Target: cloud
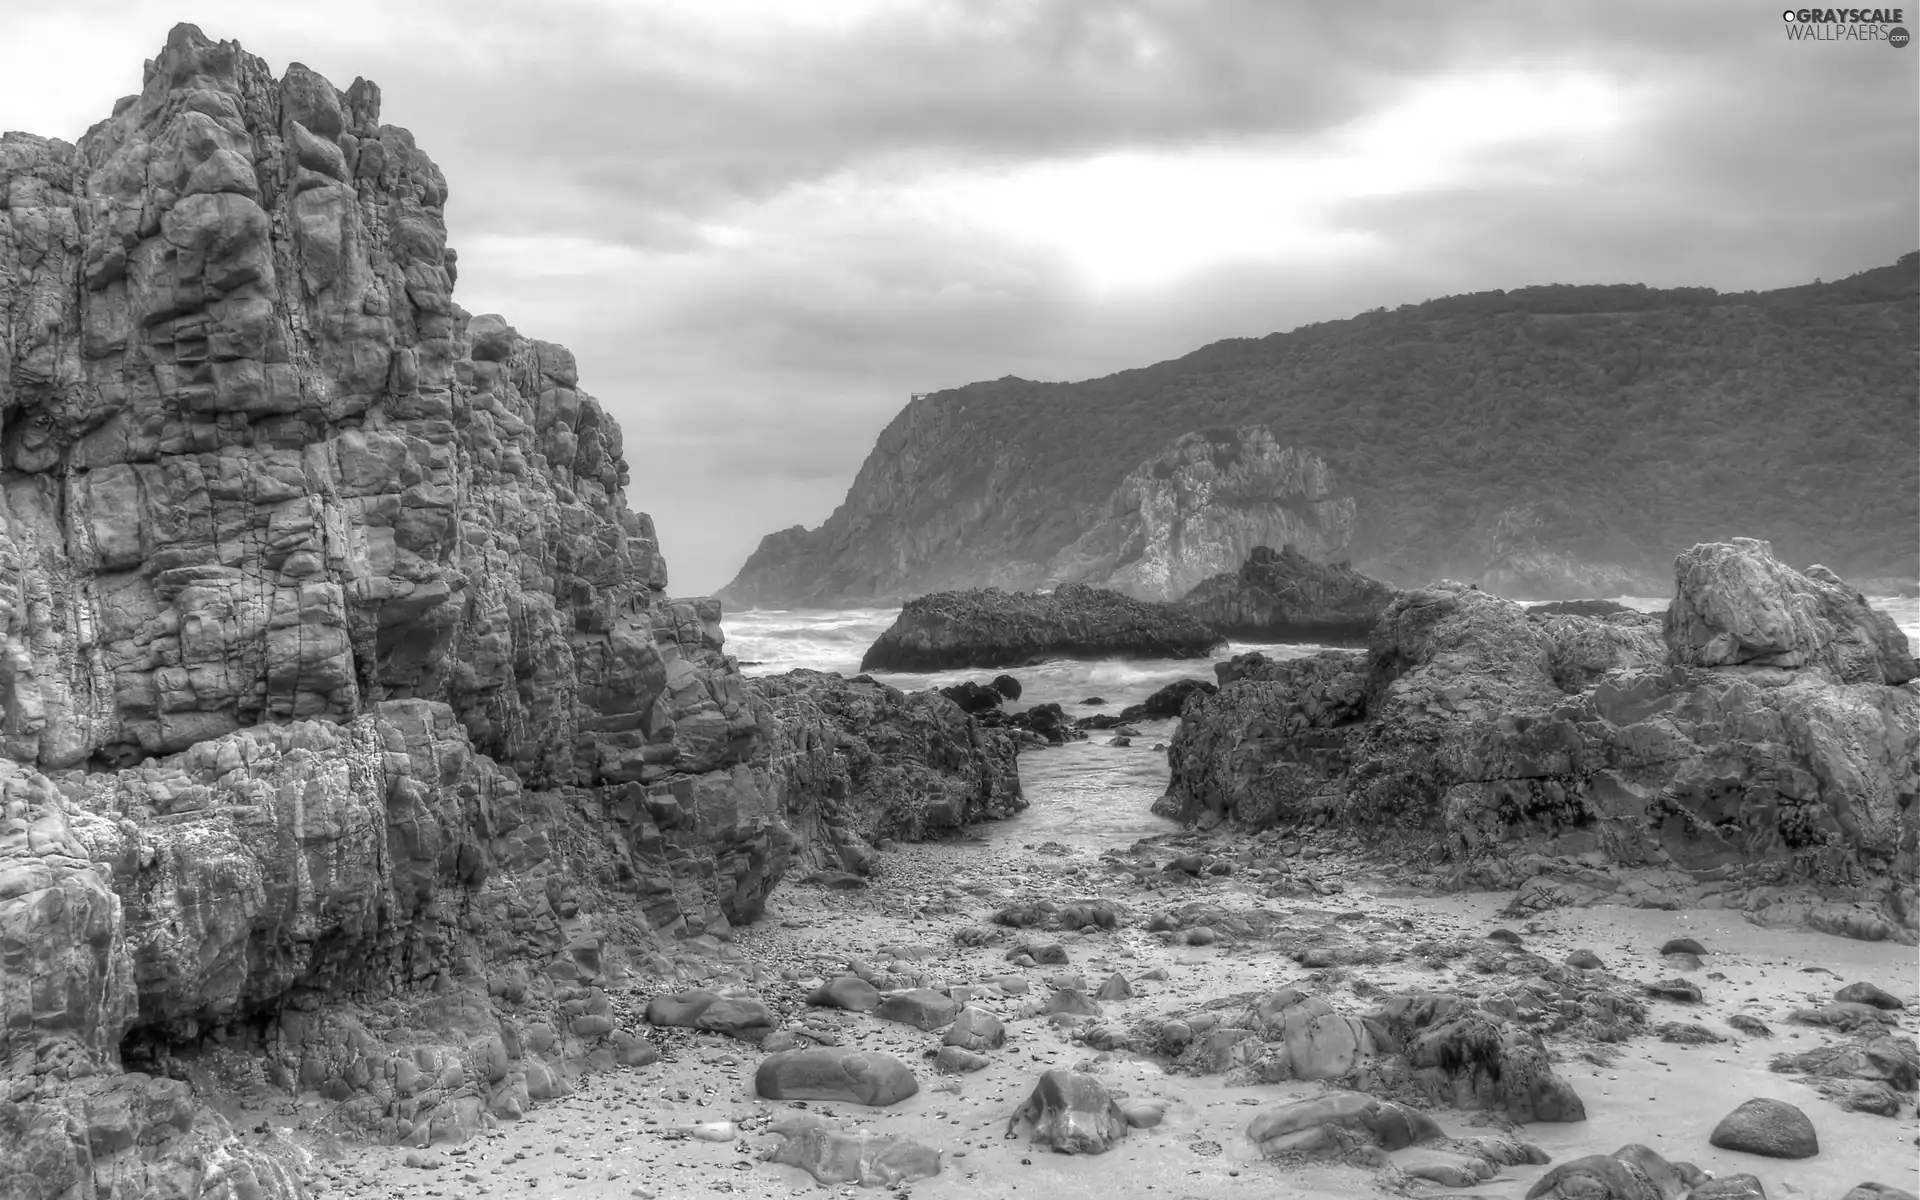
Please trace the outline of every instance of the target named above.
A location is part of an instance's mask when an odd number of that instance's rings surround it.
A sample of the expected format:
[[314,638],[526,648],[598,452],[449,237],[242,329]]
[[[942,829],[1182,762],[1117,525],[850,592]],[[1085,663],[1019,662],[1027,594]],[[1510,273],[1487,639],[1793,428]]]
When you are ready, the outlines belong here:
[[[1010,374],[1048,380],[1085,378],[1174,356],[1208,343],[1449,293],[1563,280],[1763,288],[1852,273],[1912,250],[1920,223],[1920,52],[1872,44],[1788,43],[1776,12],[1743,3],[1283,3],[1278,0],[742,0],[556,1],[534,10],[502,0],[337,0],[321,8],[208,0],[194,19],[282,68],[298,59],[344,86],[359,74],[382,84],[387,120],[410,127],[450,180],[450,241],[461,250],[460,303],[576,349],[585,381],[626,428],[634,504],[655,513],[680,592],[718,588],[767,531],[825,518],[906,394]],[[177,10],[156,0],[70,0],[0,14],[0,111],[6,123],[72,139],[137,86]]]

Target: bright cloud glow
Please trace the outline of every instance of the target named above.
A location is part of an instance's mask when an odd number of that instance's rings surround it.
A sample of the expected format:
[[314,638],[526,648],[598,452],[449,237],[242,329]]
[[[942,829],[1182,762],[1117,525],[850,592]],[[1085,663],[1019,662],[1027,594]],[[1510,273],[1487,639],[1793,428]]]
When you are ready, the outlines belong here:
[[1584,160],[1600,162],[1609,136],[1625,128],[1637,107],[1626,92],[1591,77],[1459,76],[1436,80],[1400,106],[1331,133],[1314,146],[1276,149],[1214,147],[1182,152],[1129,151],[1069,162],[1040,163],[998,175],[954,174],[909,188],[909,201],[952,222],[976,225],[1065,254],[1088,285],[1101,290],[1152,287],[1222,263],[1267,260],[1318,263],[1385,253],[1375,236],[1339,227],[1335,215],[1341,202],[1461,184],[1489,166],[1489,153],[1538,141],[1578,142]]

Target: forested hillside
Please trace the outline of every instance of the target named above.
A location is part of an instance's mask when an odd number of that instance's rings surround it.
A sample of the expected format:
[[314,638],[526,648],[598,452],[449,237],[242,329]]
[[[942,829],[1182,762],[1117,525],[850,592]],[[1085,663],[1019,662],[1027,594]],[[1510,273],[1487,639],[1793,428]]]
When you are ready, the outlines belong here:
[[1822,562],[1846,575],[1920,578],[1920,373],[1919,253],[1839,282],[1755,294],[1623,286],[1554,286],[1456,296],[1258,338],[1221,341],[1179,359],[1080,383],[1038,383],[1009,378],[933,394],[911,403],[883,432],[843,504],[822,527],[770,536],[723,595],[736,604],[835,604],[887,600],[945,587],[1048,583],[1056,555],[1089,528],[1122,479],[1184,432],[1205,431],[1230,447],[1233,429],[1260,424],[1280,442],[1320,456],[1358,508],[1348,556],[1361,571],[1404,584],[1444,575],[1501,580],[1539,594],[1588,592],[1594,582],[1667,587],[1674,553],[1697,542],[1743,535],[1768,539],[1788,563]]

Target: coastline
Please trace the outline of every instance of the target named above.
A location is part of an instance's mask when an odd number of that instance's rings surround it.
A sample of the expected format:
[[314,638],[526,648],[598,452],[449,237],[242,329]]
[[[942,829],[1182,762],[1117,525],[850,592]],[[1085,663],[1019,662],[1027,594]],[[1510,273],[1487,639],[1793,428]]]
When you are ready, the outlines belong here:
[[[974,983],[1011,972],[1037,988],[1065,970],[1094,982],[1116,969],[1135,981],[1136,998],[1106,1004],[1105,1022],[1128,1025],[1238,992],[1297,985],[1350,1009],[1379,988],[1441,988],[1473,995],[1512,982],[1462,959],[1434,967],[1411,952],[1424,941],[1479,938],[1496,925],[1519,928],[1529,950],[1556,961],[1574,949],[1594,949],[1621,978],[1640,983],[1672,974],[1657,950],[1666,937],[1694,936],[1708,947],[1705,969],[1687,972],[1708,994],[1700,1006],[1653,1001],[1651,1019],[1705,1022],[1731,1039],[1711,1046],[1671,1045],[1649,1034],[1620,1047],[1551,1038],[1555,1066],[1587,1102],[1585,1123],[1519,1127],[1558,1163],[1635,1141],[1723,1176],[1754,1171],[1773,1195],[1833,1198],[1861,1179],[1914,1188],[1913,1121],[1840,1111],[1797,1078],[1768,1070],[1772,1054],[1825,1040],[1825,1032],[1785,1023],[1788,1012],[1856,979],[1911,993],[1911,948],[1756,928],[1727,913],[1608,908],[1557,910],[1522,924],[1500,914],[1503,894],[1409,895],[1377,879],[1372,865],[1344,853],[1315,858],[1301,870],[1305,895],[1262,899],[1246,875],[1144,886],[1092,854],[969,842],[928,843],[883,853],[873,888],[855,894],[797,885],[776,893],[765,920],[737,933],[743,964],[710,963],[709,982],[760,977],[756,990],[795,1025],[805,1020],[844,1044],[896,1054],[922,1077],[920,1093],[884,1110],[815,1104],[876,1132],[907,1136],[947,1151],[940,1175],[910,1185],[919,1197],[1266,1197],[1281,1192],[1308,1200],[1351,1200],[1377,1194],[1382,1174],[1341,1163],[1264,1162],[1244,1135],[1251,1118],[1274,1104],[1322,1091],[1318,1083],[1229,1086],[1222,1076],[1175,1076],[1150,1057],[1094,1050],[1041,1018],[1018,1019],[1021,996],[976,995],[1009,1022],[1010,1042],[984,1071],[939,1075],[927,1060],[940,1035],[864,1015],[803,1007],[809,983],[858,957],[920,974],[929,985]],[[588,1078],[578,1093],[453,1149],[368,1148],[332,1171],[334,1187],[351,1196],[459,1182],[510,1195],[657,1198],[722,1194],[767,1198],[824,1193],[801,1169],[756,1160],[779,1141],[764,1130],[788,1105],[752,1095],[756,1048],[715,1034],[670,1039],[662,1063]],[[1112,1089],[1168,1102],[1166,1119],[1097,1156],[1064,1156],[1003,1136],[1008,1115],[1043,1068],[1091,1066]],[[1252,938],[1191,947],[1143,930],[1147,917],[1193,903],[1272,914],[1295,937],[1359,935],[1402,960],[1366,966],[1306,969]],[[1069,950],[1069,967],[1008,968],[1003,945],[959,949],[953,933],[981,927],[999,904],[1095,895],[1116,899],[1132,919],[1116,931],[1053,935]],[[1823,1153],[1798,1163],[1709,1148],[1705,1134],[1724,1112],[1751,1095],[1783,1098],[1807,1111],[1818,1129]],[[1475,1186],[1473,1196],[1517,1200],[1551,1167],[1525,1164]],[[1774,1024],[1774,1039],[1747,1039],[1727,1030],[1724,1018],[1739,1011]],[[1434,1109],[1449,1135],[1487,1132],[1485,1114]],[[733,1121],[739,1135],[722,1145],[686,1136],[693,1123]],[[1897,1030],[1907,1036],[1920,1024],[1908,1011]],[[836,1195],[886,1194],[846,1185]],[[1187,851],[1205,839],[1167,838]],[[639,987],[616,1003],[637,1005]],[[1165,982],[1140,979],[1161,967]]]

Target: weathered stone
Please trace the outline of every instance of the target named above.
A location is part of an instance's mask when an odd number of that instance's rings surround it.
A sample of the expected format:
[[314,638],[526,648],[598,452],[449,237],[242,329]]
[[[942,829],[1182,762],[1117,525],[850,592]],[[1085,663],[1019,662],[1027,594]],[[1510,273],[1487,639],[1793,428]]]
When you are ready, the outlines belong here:
[[1635,1144],[1622,1147],[1611,1154],[1587,1156],[1556,1165],[1530,1187],[1525,1200],[1683,1200],[1690,1188],[1707,1180],[1706,1174],[1689,1162],[1671,1163],[1646,1146]]
[[1396,592],[1394,588],[1357,573],[1344,563],[1329,565],[1314,561],[1288,544],[1277,552],[1264,545],[1255,545],[1239,569],[1201,581],[1182,600],[1197,620],[1225,636],[1259,642],[1311,641],[1323,644],[1365,639]]
[[861,1131],[846,1132],[817,1118],[802,1120],[787,1118],[771,1129],[783,1138],[780,1144],[765,1153],[763,1161],[802,1168],[824,1186],[852,1183],[864,1187],[898,1187],[939,1174],[941,1167],[940,1151],[904,1137]]
[[1070,1154],[1094,1154],[1104,1152],[1127,1134],[1128,1122],[1097,1077],[1082,1073],[1058,1069],[1044,1072],[1030,1096],[1009,1118],[1008,1137],[1013,1137],[1021,1125],[1029,1126],[1029,1141],[1048,1143],[1055,1152]]
[[1005,1026],[997,1016],[983,1008],[968,1004],[959,1011],[943,1038],[943,1045],[960,1047],[973,1052],[984,1052],[998,1049],[1005,1044],[1007,1036]]
[[952,1023],[959,1011],[959,1006],[949,996],[927,989],[914,989],[885,997],[874,1011],[875,1016],[882,1019],[907,1024],[924,1031],[932,1031]]
[[[1326,822],[1365,833],[1378,852],[1451,860],[1458,884],[1512,886],[1535,851],[1567,857],[1601,854],[1600,867],[1540,876],[1529,903],[1576,902],[1617,891],[1628,870],[1653,861],[1696,872],[1762,863],[1790,878],[1851,889],[1858,903],[1754,896],[1807,924],[1856,936],[1908,940],[1920,935],[1911,853],[1920,792],[1920,692],[1893,684],[1912,677],[1899,631],[1839,582],[1779,565],[1761,543],[1739,541],[1682,555],[1667,627],[1639,613],[1542,613],[1450,581],[1398,594],[1382,615],[1366,653],[1331,652],[1275,662],[1251,654],[1221,665],[1219,693],[1189,699],[1169,750],[1171,784],[1154,811],[1201,828]],[[1752,592],[1736,603],[1728,589],[1740,580]]]
[[1861,1003],[1885,1010],[1903,1010],[1906,1006],[1905,1001],[1873,984],[1862,981],[1847,985],[1836,992],[1835,1001],[1842,1004]]
[[1341,1154],[1355,1147],[1357,1137],[1367,1144],[1391,1151],[1442,1136],[1441,1128],[1428,1116],[1407,1106],[1351,1091],[1331,1091],[1264,1111],[1251,1122],[1246,1134],[1265,1157],[1286,1154]]
[[884,1053],[841,1048],[791,1050],[766,1057],[755,1072],[755,1092],[765,1099],[842,1101],[877,1107],[888,1106],[916,1093],[919,1086],[910,1069],[898,1059]]
[[1768,1098],[1756,1098],[1746,1102],[1722,1119],[1709,1136],[1709,1143],[1717,1148],[1735,1150],[1776,1158],[1798,1159],[1812,1157],[1819,1153],[1818,1139],[1812,1123],[1800,1109],[1786,1102]]
[[932,594],[909,600],[894,623],[863,656],[861,670],[919,671],[1022,665],[1053,657],[1204,657],[1221,643],[1221,638],[1192,619],[1183,608],[1134,600],[1118,593],[1076,584],[1064,584],[1049,593],[1010,593],[994,588]]
[[732,993],[707,989],[694,990],[656,997],[649,1001],[646,1014],[649,1023],[658,1026],[682,1027],[725,1034],[750,1041],[757,1041],[766,1036],[777,1022],[763,1000],[751,992],[738,991]]
[[868,1012],[879,1006],[881,999],[879,991],[869,982],[855,975],[842,975],[827,981],[809,995],[808,1005],[839,1008],[847,1011]]

